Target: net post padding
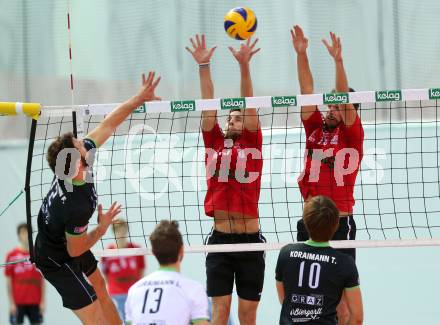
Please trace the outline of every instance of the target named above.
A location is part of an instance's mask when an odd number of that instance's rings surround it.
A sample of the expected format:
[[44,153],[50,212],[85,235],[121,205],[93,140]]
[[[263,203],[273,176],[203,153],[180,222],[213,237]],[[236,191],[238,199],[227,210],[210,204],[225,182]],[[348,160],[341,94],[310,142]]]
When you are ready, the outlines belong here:
[[33,119],[38,119],[39,116],[41,111],[41,104],[37,103],[32,103],[12,102],[0,102],[0,115],[13,115],[11,116],[20,115],[25,115],[32,118]]

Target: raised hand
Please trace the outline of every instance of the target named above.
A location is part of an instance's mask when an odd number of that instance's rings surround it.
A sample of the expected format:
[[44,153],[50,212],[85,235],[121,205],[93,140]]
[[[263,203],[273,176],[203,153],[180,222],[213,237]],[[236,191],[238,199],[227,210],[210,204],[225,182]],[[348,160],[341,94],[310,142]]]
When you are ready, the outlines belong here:
[[190,37],[190,41],[192,45],[193,49],[190,49],[187,45],[186,50],[192,55],[194,59],[199,65],[209,63],[212,56],[214,52],[217,47],[215,46],[211,48],[208,49],[206,46],[205,36],[203,33],[200,38],[199,34],[196,34],[195,38],[195,42],[194,39]]
[[334,59],[336,61],[341,61],[342,59],[342,48],[340,38],[336,36],[336,34],[330,31],[330,35],[332,42],[331,46],[326,39],[321,40],[326,47],[329,53]]
[[251,45],[251,38],[249,38],[245,43],[241,43],[240,48],[239,50],[234,49],[233,47],[229,47],[229,49],[233,55],[237,60],[240,64],[248,64],[253,56],[258,52],[260,51],[260,48],[254,49],[258,41],[258,37]]
[[106,229],[107,229],[112,222],[115,217],[121,212],[121,205],[116,202],[113,202],[113,203],[107,212],[103,213],[103,208],[101,204],[98,205],[98,224]]
[[155,90],[161,79],[160,75],[156,80],[154,80],[155,76],[155,72],[154,71],[150,71],[147,78],[146,79],[145,74],[142,74],[142,86],[137,96],[140,102],[144,103],[142,102],[157,100],[161,100],[161,98],[156,96],[155,94]]
[[302,54],[306,52],[308,45],[308,40],[304,35],[302,28],[298,25],[295,25],[290,31],[292,39],[292,43],[297,54]]

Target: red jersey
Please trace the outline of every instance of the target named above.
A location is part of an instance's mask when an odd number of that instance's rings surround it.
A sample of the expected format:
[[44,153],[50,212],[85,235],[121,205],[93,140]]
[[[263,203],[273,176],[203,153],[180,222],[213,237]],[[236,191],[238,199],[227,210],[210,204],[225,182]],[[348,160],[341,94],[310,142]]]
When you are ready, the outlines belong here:
[[[113,295],[120,294],[127,294],[130,287],[142,277],[145,266],[145,261],[143,256],[118,256],[116,257],[103,257],[101,260],[103,272],[106,276],[107,280],[109,294]],[[129,243],[126,248],[138,248],[138,245]],[[115,249],[118,247],[114,244],[112,244],[107,247],[109,249]]]
[[205,160],[207,183],[207,193],[205,199],[205,213],[209,216],[214,216],[214,210],[228,211],[231,213],[238,213],[258,218],[258,204],[260,193],[262,169],[263,164],[262,155],[262,133],[260,127],[255,133],[244,129],[239,137],[234,142],[230,139],[225,139],[223,132],[217,123],[210,132],[202,131],[206,151]]
[[[14,303],[17,305],[38,305],[41,303],[42,291],[42,283],[43,279],[41,274],[32,263],[28,262],[12,264],[5,266],[5,275],[11,278],[12,284],[12,291]],[[18,247],[8,253],[6,259],[6,263],[17,261],[23,259],[29,259],[29,252]]]
[[326,130],[322,116],[318,109],[306,120],[302,120],[306,134],[306,143],[305,162],[304,169],[298,180],[299,187],[302,195],[305,201],[309,196],[323,195],[331,198],[335,203],[339,211],[352,213],[355,202],[353,195],[356,178],[363,155],[363,149],[364,131],[358,115],[353,125],[348,127],[342,123],[332,131]]

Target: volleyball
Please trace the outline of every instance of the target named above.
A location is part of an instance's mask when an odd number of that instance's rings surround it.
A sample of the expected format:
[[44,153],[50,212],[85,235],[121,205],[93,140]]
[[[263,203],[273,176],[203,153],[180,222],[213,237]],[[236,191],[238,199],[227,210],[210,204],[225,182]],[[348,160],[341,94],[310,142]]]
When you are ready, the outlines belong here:
[[244,7],[237,7],[232,9],[225,15],[224,22],[224,27],[227,34],[231,37],[238,40],[245,40],[252,36],[255,32],[257,27],[257,21],[256,17],[254,13],[251,9]]

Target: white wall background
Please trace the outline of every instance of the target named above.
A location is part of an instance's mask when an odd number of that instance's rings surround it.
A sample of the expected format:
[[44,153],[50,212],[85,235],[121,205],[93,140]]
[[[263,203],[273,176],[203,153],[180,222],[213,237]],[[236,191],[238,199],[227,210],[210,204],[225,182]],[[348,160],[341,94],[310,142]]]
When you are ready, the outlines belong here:
[[[232,6],[247,5],[254,10],[258,19],[257,35],[262,50],[252,62],[255,95],[281,95],[298,93],[295,56],[291,44],[289,30],[293,24],[301,24],[310,40],[309,50],[310,62],[315,79],[316,93],[332,89],[334,82],[334,66],[321,41],[331,30],[341,35],[346,68],[351,86],[357,90],[438,87],[440,42],[438,37],[440,2],[435,0],[410,1],[384,0],[314,0],[243,1],[165,0],[135,0],[131,1],[101,0],[92,1],[72,0],[71,11],[73,70],[75,84],[74,103],[120,102],[135,92],[142,72],[154,69],[164,77],[157,93],[165,99],[199,98],[197,70],[192,58],[185,50],[189,37],[197,33],[206,33],[209,45],[219,46],[212,61],[213,76],[216,88],[216,96],[231,97],[239,93],[238,67],[226,46],[237,46],[238,42],[227,37],[223,30],[223,16]],[[42,0],[37,2],[28,0],[12,1],[0,0],[0,37],[2,44],[0,51],[0,100],[5,101],[34,101],[49,105],[70,104],[67,20],[67,1]],[[26,137],[22,122],[14,122],[15,127],[1,118],[0,123],[0,137]]]

